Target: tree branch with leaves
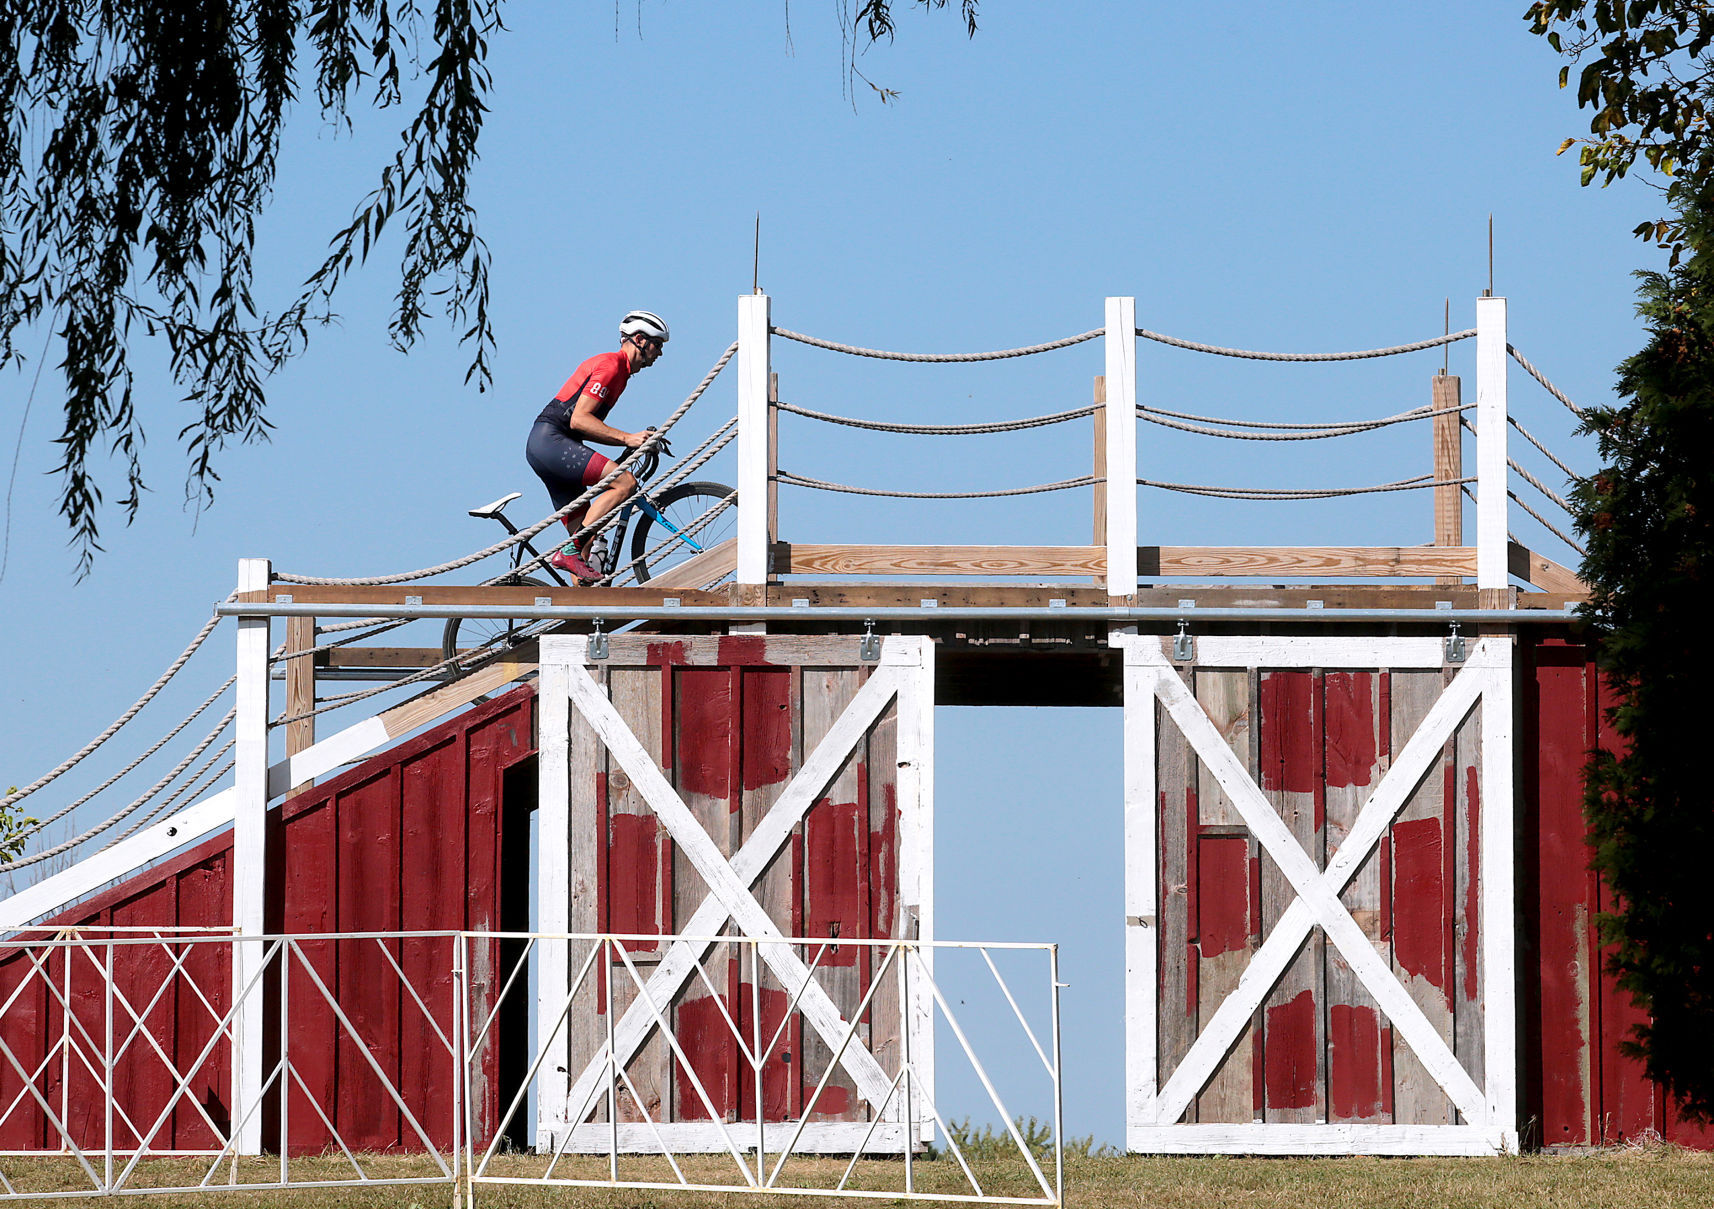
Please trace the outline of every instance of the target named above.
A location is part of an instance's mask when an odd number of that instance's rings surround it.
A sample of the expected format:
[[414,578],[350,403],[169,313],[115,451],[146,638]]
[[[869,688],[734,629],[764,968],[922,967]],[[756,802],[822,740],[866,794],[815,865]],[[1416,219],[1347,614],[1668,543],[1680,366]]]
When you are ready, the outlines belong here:
[[[490,249],[480,236],[470,193],[492,81],[487,65],[490,39],[501,33],[503,0],[0,0],[0,368],[26,361],[25,338],[44,324],[60,348],[66,402],[58,438],[59,505],[83,575],[99,550],[104,499],[96,462],[108,452],[123,466],[124,488],[114,502],[128,524],[142,506],[145,427],[138,402],[140,340],[162,342],[172,384],[185,404],[177,434],[187,456],[186,499],[199,508],[212,502],[218,455],[231,443],[267,439],[265,380],[307,347],[314,327],[332,320],[336,291],[396,227],[404,231],[389,339],[408,350],[438,311],[471,353],[465,380],[481,391],[491,384],[496,341],[490,313]],[[270,310],[253,293],[257,224],[274,195],[284,125],[301,92],[312,95],[316,116],[349,130],[356,110],[409,111],[395,151],[297,294]],[[852,40],[892,38],[895,28],[890,0],[838,1],[837,14]],[[964,23],[974,33],[978,0],[959,0]],[[944,8],[948,0],[915,0],[926,11]]]

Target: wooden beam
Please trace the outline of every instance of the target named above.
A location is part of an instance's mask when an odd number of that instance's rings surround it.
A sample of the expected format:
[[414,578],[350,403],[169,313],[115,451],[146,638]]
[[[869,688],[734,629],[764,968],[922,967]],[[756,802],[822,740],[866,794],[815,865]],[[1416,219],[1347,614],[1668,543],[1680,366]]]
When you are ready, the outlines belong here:
[[998,546],[813,544],[777,543],[774,550],[775,565],[782,573],[845,575],[908,574],[999,575],[1043,574],[1092,577],[1105,571],[1105,548],[1092,546]]
[[[315,677],[316,655],[288,659],[286,663],[286,712],[289,717],[313,710],[315,703]],[[286,654],[313,649],[316,643],[315,619],[311,617],[286,618]],[[286,724],[285,749],[288,759],[315,744],[315,717],[311,715]],[[313,787],[312,779],[292,787],[294,793]]]
[[1476,551],[1469,547],[1270,547],[1162,547],[1139,548],[1139,574],[1158,576],[1213,575],[1282,575],[1297,578],[1322,577],[1409,577],[1475,574]]
[[459,707],[537,671],[537,642],[530,641],[513,648],[504,658],[483,666],[456,681],[443,685],[377,715],[385,730],[387,739],[396,738],[436,720]]
[[1549,592],[1586,596],[1590,589],[1573,571],[1554,561],[1536,553],[1516,542],[1508,542],[1509,573]]
[[352,645],[331,649],[316,656],[317,666],[331,668],[420,668],[434,666],[443,660],[441,647],[415,647],[407,648]]
[[703,585],[732,573],[737,563],[737,543],[735,539],[728,539],[650,578],[648,585],[651,589],[688,588],[700,589]]
[[[1432,421],[1434,481],[1451,484],[1463,476],[1461,413],[1451,410],[1461,405],[1461,378],[1441,373],[1432,378],[1432,407],[1437,412]],[[1461,547],[1463,503],[1461,485],[1434,487],[1434,546]],[[1449,583],[1460,582],[1456,577],[1444,577],[1437,582]]]

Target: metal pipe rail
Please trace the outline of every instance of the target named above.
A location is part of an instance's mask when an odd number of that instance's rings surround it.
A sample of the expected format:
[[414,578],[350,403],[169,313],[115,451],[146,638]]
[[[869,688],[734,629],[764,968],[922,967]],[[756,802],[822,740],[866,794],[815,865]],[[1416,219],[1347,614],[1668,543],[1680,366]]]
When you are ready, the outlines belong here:
[[1239,607],[1009,606],[794,606],[562,605],[523,605],[347,604],[276,602],[223,602],[215,607],[218,616],[421,619],[472,618],[510,620],[797,622],[807,620],[842,622],[952,620],[1071,620],[1114,623],[1175,622],[1179,620],[1350,623],[1383,622],[1434,624],[1446,623],[1563,624],[1577,620],[1569,603],[1564,609]]

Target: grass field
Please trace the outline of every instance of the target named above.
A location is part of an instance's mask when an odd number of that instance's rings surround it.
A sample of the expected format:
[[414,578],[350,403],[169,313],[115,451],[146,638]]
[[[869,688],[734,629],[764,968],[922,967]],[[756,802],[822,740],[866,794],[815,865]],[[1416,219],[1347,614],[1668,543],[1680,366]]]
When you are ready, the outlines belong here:
[[[1345,1158],[1331,1159],[1171,1158],[1093,1155],[1067,1156],[1065,1202],[1076,1209],[1412,1209],[1473,1209],[1492,1206],[1522,1209],[1709,1209],[1714,1206],[1714,1156],[1655,1145],[1579,1156],[1525,1156],[1482,1160]],[[828,1200],[732,1193],[483,1185],[476,1189],[475,1205],[481,1209],[725,1209],[736,1206],[829,1204]],[[152,1207],[284,1205],[309,1209],[435,1209],[453,1204],[451,1189],[440,1185],[152,1195],[139,1202]],[[76,1187],[62,1160],[0,1159],[0,1168],[17,1185],[39,1193]],[[962,1190],[957,1164],[942,1158],[916,1164],[919,1189]],[[418,1158],[366,1157],[365,1164],[378,1179],[428,1175],[428,1163]],[[877,1161],[861,1165],[856,1187],[898,1188],[902,1163]],[[143,1182],[158,1186],[198,1179],[202,1170],[182,1161],[156,1161]],[[805,1160],[793,1165],[804,1185],[837,1182],[845,1163],[831,1160]],[[294,1178],[349,1175],[350,1166],[326,1159],[293,1162]],[[986,1165],[997,1191],[1026,1193],[1027,1172],[1018,1164],[1013,1172]],[[710,1163],[704,1178],[728,1179],[733,1167]],[[247,1166],[242,1179],[264,1178],[265,1165]],[[657,1165],[659,1178],[673,1178],[660,1160],[630,1160]],[[845,1200],[846,1205],[900,1204],[886,1200]],[[635,1166],[635,1175],[654,1179],[651,1167]],[[605,1163],[577,1172],[598,1177]]]

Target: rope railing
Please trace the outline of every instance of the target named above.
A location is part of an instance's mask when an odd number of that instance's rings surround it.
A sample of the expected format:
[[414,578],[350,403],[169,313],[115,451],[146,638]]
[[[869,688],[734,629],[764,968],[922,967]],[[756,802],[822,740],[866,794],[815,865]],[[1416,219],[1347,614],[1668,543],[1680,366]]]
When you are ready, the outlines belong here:
[[831,351],[867,358],[919,363],[963,363],[989,361],[1033,355],[1075,345],[1104,336],[1105,328],[1099,328],[1058,340],[1029,346],[985,352],[956,354],[920,354],[889,351],[837,343],[779,327],[770,327],[770,333],[786,339]]
[[1166,416],[1182,416],[1186,415],[1138,405],[1137,414],[1140,419],[1168,428],[1227,439],[1262,441],[1290,441],[1324,439],[1350,435],[1467,410],[1472,404],[1438,409],[1423,407],[1369,421],[1357,421],[1323,425],[1289,424],[1228,420],[1205,417],[1185,417],[1192,419],[1209,419],[1214,423],[1230,425],[1234,428],[1292,429],[1288,432],[1250,432],[1216,428],[1162,418]]
[[216,770],[213,765],[235,747],[236,739],[228,739],[223,745],[210,755],[202,767],[187,776],[183,785],[152,808],[141,818],[103,844],[100,851],[107,851],[157,820],[181,800],[197,797],[216,781],[235,768],[235,760],[230,760]]
[[1330,362],[1369,359],[1403,354],[1438,347],[1474,337],[1477,329],[1470,329],[1425,340],[1383,348],[1331,353],[1280,353],[1225,347],[1185,340],[1138,327],[1135,335],[1159,343],[1192,351],[1241,359],[1289,362]]
[[26,856],[21,856],[7,863],[6,870],[13,871],[32,866],[78,846],[121,822],[157,796],[165,789],[233,724],[237,712],[235,707],[201,740],[195,748],[148,790],[119,811],[75,837]]
[[1092,475],[1057,482],[1018,488],[967,492],[912,492],[860,487],[817,479],[780,470],[776,477],[781,484],[825,491],[879,497],[939,500],[1010,497],[1059,491],[1091,486],[1104,480]]
[[320,586],[377,586],[408,582],[450,572],[483,560],[530,539],[597,497],[633,462],[653,450],[703,394],[739,349],[735,340],[722,354],[693,391],[643,443],[613,465],[603,477],[579,496],[543,519],[495,544],[460,558],[434,566],[391,575],[370,577],[317,577],[277,571],[272,578],[277,582],[289,582]]
[[1101,410],[1100,405],[1090,405],[1066,411],[1018,420],[951,425],[910,424],[863,420],[831,414],[781,402],[776,404],[779,410],[824,422],[860,429],[910,435],[983,435],[1026,430],[1053,425],[1090,416]]
[[182,652],[140,698],[122,713],[114,722],[77,752],[46,774],[22,788],[13,791],[0,798],[0,810],[9,807],[43,788],[74,767],[99,748],[139,713],[177,674],[202,645],[220,622],[220,617],[216,615],[208,620]]
[[1508,490],[1507,496],[1545,528],[1581,556],[1587,556],[1587,550],[1579,543],[1564,533],[1523,500],[1514,492]]
[[1280,489],[1243,488],[1197,484],[1188,484],[1139,478],[1135,481],[1140,486],[1211,497],[1258,501],[1281,500],[1309,500],[1450,486],[1476,482],[1474,477],[1438,481],[1428,474],[1409,479],[1361,487],[1337,488]]
[[1523,369],[1575,415],[1581,418],[1585,415],[1585,410],[1570,399],[1552,383],[1512,345],[1508,343],[1507,352]]
[[1514,417],[1508,416],[1508,423],[1545,456],[1549,458],[1569,479],[1575,479],[1579,477],[1570,467],[1520,424]]
[[1564,498],[1549,488],[1514,459],[1507,457],[1507,466],[1544,496],[1558,506],[1568,515],[1575,516],[1575,510]]
[[237,682],[236,674],[228,679],[188,715],[176,724],[146,750],[96,787],[49,815],[18,831],[15,838],[20,839],[32,838],[109,788],[142,764],[184,730],[198,717],[205,712]]

